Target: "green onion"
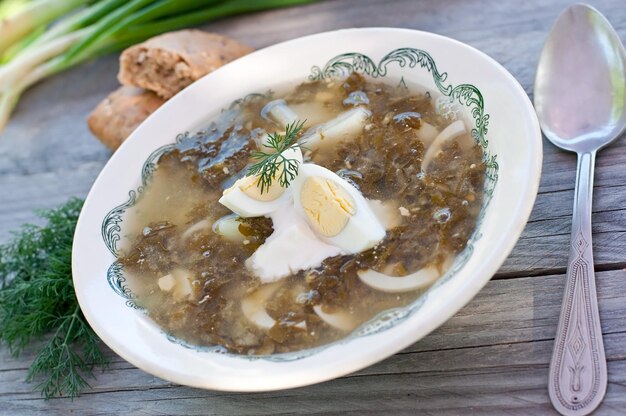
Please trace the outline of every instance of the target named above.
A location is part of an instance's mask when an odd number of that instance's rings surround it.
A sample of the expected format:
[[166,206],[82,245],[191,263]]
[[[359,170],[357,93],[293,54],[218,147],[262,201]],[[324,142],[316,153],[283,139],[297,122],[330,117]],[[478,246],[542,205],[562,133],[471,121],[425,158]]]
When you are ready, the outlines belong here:
[[59,17],[87,3],[89,0],[38,0],[32,2],[26,6],[19,12],[11,17],[4,20],[0,21],[0,53],[4,53],[8,47],[26,36],[38,27],[49,23]]
[[24,8],[29,2],[29,0],[0,0],[0,20],[3,19],[10,18],[19,12],[24,9]]
[[34,84],[59,72],[99,56],[119,50],[158,34],[191,26],[233,15],[307,3],[314,0],[96,0],[11,0],[16,5],[0,24],[0,114],[0,131],[5,127],[12,111],[24,91]]

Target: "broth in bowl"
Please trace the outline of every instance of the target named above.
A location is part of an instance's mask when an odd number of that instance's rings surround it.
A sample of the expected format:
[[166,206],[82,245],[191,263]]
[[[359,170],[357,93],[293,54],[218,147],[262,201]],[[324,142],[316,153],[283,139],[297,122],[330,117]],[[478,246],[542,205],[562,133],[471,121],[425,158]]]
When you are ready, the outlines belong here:
[[306,82],[278,96],[252,94],[223,112],[211,126],[195,134],[185,134],[159,158],[151,178],[136,205],[130,208],[121,227],[127,241],[120,259],[138,304],[167,332],[191,345],[221,346],[233,353],[260,355],[301,350],[337,341],[382,311],[412,303],[450,267],[455,256],[464,249],[474,229],[482,206],[485,171],[482,147],[474,142],[466,123],[436,95],[400,84],[394,85],[373,81],[355,73],[346,78]]

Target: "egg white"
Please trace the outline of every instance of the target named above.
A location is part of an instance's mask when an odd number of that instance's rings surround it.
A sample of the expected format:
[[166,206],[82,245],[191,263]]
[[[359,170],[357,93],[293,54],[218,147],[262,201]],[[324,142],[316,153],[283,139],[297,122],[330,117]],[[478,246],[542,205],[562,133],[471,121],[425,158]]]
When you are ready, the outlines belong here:
[[[253,217],[266,216],[277,210],[284,204],[289,203],[291,196],[291,191],[290,187],[284,189],[281,195],[275,199],[268,201],[262,201],[254,198],[246,194],[240,187],[246,181],[251,179],[249,177],[245,177],[235,182],[231,187],[224,191],[222,196],[219,200],[219,202],[241,217]],[[300,148],[291,148],[282,153],[286,158],[295,159],[301,168],[303,159]],[[281,187],[276,177],[272,186]]]

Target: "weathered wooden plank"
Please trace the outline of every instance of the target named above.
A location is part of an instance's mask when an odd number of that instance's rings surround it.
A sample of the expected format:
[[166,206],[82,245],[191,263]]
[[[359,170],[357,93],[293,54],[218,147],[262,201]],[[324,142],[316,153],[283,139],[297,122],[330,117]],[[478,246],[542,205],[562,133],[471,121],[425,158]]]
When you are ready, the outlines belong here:
[[[417,389],[409,392],[413,401],[402,405],[414,410],[445,409],[435,397],[446,392],[452,397],[468,395],[465,389],[478,386],[501,389],[483,393],[485,401],[475,404],[486,411],[500,400],[509,400],[513,397],[522,397],[517,405],[520,411],[531,412],[538,409],[546,410],[547,398],[544,386],[564,283],[562,274],[537,278],[522,278],[491,281],[479,295],[443,326],[424,339],[391,358],[339,381],[323,384],[328,388],[316,386],[293,390],[296,401],[320,391],[346,390],[345,403],[336,398],[335,405],[343,404],[333,410],[357,411],[362,391],[376,392],[387,401],[387,395],[397,387],[394,383],[417,385]],[[240,397],[223,393],[213,393],[179,387],[149,375],[116,358],[110,370],[99,375],[93,383],[94,391],[75,400],[72,405],[82,412],[95,409],[93,402],[134,397],[158,402],[167,398],[179,403],[202,402],[202,398],[229,397]],[[626,296],[623,271],[598,272],[598,288],[602,323],[608,359],[613,362],[609,368],[626,369],[626,345],[623,341],[626,330],[626,311],[623,307],[623,300]],[[30,410],[62,408],[67,405],[57,399],[44,405],[32,391],[32,385],[22,383],[29,358],[28,354],[18,359],[11,359],[3,350],[0,371],[0,403],[7,401],[13,406],[19,404]],[[529,386],[516,384],[519,378],[530,377],[536,385],[531,398],[527,397]],[[262,400],[279,397],[290,398],[292,393],[267,393],[253,396]],[[626,373],[617,370],[609,377],[612,383],[622,383],[614,377],[626,377]],[[538,408],[521,406],[525,400],[540,404]],[[609,403],[613,400],[617,403],[624,399],[608,396]],[[391,411],[392,407],[373,407],[381,411]],[[505,408],[514,412],[516,406],[512,405]],[[495,382],[496,377],[507,379]],[[322,415],[322,409],[313,409]]]
[[[30,394],[8,397],[0,396],[0,415],[60,414],[71,411],[83,415],[93,415],[117,413],[132,414],[209,414],[213,415],[244,414],[264,415],[297,413],[314,415],[335,414],[387,414],[393,412],[403,414],[458,414],[470,408],[477,414],[554,414],[549,403],[545,386],[547,382],[547,365],[508,366],[479,369],[457,369],[451,372],[438,370],[434,371],[415,372],[409,369],[400,373],[362,374],[304,388],[276,392],[244,394],[212,392],[173,386],[163,386],[159,388],[139,387],[135,389],[97,391],[76,400],[56,399],[46,402]],[[620,415],[626,405],[625,382],[626,360],[609,361],[609,385],[607,397],[598,414]],[[119,378],[128,374],[117,374]]]
[[[546,274],[552,271],[564,269],[567,265],[572,217],[572,209],[574,193],[573,189],[539,193],[529,221],[519,241],[500,270],[498,275],[524,275],[530,273]],[[594,190],[593,212],[592,216],[594,253],[596,265],[604,265],[604,268],[621,268],[626,266],[626,186],[620,184],[611,186],[605,185],[596,186]]]
[[[85,197],[102,167],[99,162],[81,164],[72,169],[54,172],[43,172],[26,175],[0,175],[0,189],[7,188],[12,191],[4,195],[0,207],[0,223],[13,225],[4,231],[6,240],[10,231],[17,230],[21,224],[28,222],[40,222],[34,215],[34,210],[58,206],[67,201],[69,197]],[[37,199],[33,199],[33,195],[37,195]],[[4,242],[2,238],[0,234],[0,241]]]
[[[539,194],[529,221],[532,225],[533,222],[564,218],[571,220],[574,192],[572,188],[567,190],[555,191]],[[593,213],[596,214],[612,212],[614,213],[626,209],[626,183],[614,186],[597,186],[594,190],[594,196]],[[626,229],[626,224],[622,222],[621,227]],[[596,228],[595,232],[604,231]],[[604,220],[603,216],[600,221]]]
[[[565,282],[563,274],[550,276],[497,280],[490,281],[474,299],[445,324],[427,337],[405,350],[415,352],[496,345],[528,342],[534,340],[549,340],[554,338]],[[626,273],[620,270],[597,273],[597,284],[603,333],[626,332],[626,311],[623,305],[626,289],[623,283]]]
[[[519,240],[513,251],[495,277],[504,277],[521,276],[531,273],[539,275],[556,272],[564,271],[567,265],[570,238],[569,234],[549,235],[548,232],[537,238],[523,238]],[[594,258],[596,269],[619,269],[626,266],[626,230],[617,232],[597,233],[593,235]]]
[[[540,192],[543,193],[573,189],[575,181],[576,163],[576,155],[568,152],[557,149],[544,138],[544,157],[542,173],[542,177],[540,185]],[[598,154],[596,162],[595,181],[596,188],[605,186],[607,187],[623,185],[626,179],[626,169],[624,169],[623,162],[626,158],[626,140],[623,136],[610,146],[604,149]]]

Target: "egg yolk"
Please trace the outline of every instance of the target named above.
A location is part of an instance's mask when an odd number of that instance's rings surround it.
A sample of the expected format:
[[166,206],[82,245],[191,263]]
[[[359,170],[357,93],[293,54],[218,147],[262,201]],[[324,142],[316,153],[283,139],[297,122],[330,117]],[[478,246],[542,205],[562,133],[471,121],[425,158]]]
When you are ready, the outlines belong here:
[[238,186],[241,191],[249,197],[258,201],[267,202],[272,201],[280,197],[284,193],[285,189],[276,181],[268,188],[263,189],[265,190],[261,194],[261,188],[259,184],[260,177],[256,176],[252,176],[248,177],[245,177],[239,180],[234,186]]
[[346,226],[351,217],[356,213],[356,205],[354,199],[341,187],[333,181],[322,177],[313,176],[306,179],[303,184],[300,196],[301,204],[312,228],[319,233],[327,237],[333,237],[339,234]]

